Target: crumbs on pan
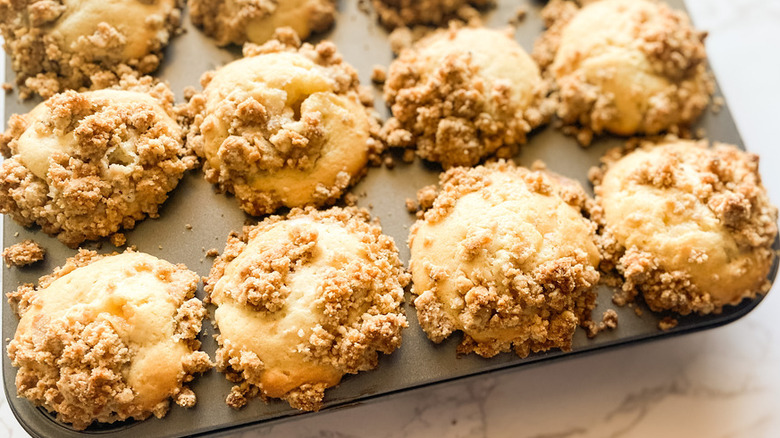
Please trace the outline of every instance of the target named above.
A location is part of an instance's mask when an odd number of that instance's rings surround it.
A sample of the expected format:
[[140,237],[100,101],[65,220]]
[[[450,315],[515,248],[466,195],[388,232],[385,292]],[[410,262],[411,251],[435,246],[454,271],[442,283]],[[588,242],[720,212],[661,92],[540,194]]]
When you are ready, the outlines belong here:
[[123,233],[115,233],[110,236],[110,240],[113,246],[120,247],[126,244],[127,238],[126,240],[126,235]]
[[385,67],[381,65],[374,65],[372,69],[371,79],[373,83],[378,84],[384,84],[387,78],[387,71]]
[[713,99],[711,107],[712,112],[716,114],[720,112],[725,105],[725,101],[723,97],[721,96],[715,96]]
[[423,217],[424,212],[433,207],[436,198],[438,194],[438,189],[436,185],[428,185],[418,190],[416,196],[416,200],[409,198],[406,199],[405,204],[407,211],[411,214],[415,214],[419,219]]
[[601,322],[597,323],[592,320],[585,321],[582,325],[586,332],[588,338],[594,338],[601,332],[605,330],[613,330],[617,328],[618,322],[618,315],[614,309],[608,309],[603,313]]
[[661,331],[666,331],[670,330],[678,325],[679,321],[677,319],[667,316],[666,316],[658,322],[658,329],[663,330]]
[[527,15],[527,8],[524,6],[519,6],[515,11],[515,12],[509,21],[509,24],[516,27],[523,23]]
[[344,201],[345,205],[350,206],[356,206],[358,201],[358,197],[354,193],[348,192],[344,197]]
[[42,260],[45,258],[46,250],[35,241],[27,239],[3,249],[2,255],[7,267],[19,267],[28,265]]

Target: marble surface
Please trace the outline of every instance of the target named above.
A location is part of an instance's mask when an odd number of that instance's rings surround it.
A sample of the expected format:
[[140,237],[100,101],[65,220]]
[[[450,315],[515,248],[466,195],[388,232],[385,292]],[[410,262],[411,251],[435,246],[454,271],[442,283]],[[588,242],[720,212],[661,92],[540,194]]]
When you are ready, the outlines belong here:
[[[551,438],[620,437],[780,437],[780,327],[776,315],[780,314],[780,291],[772,291],[756,310],[733,324],[709,331],[645,344],[410,392],[381,401],[321,414],[294,421],[229,435],[233,437],[282,436],[294,438],[387,437],[506,437]],[[780,125],[777,102],[780,97],[780,0],[686,0],[696,26],[710,32],[707,43],[710,60],[748,149],[761,154],[763,179],[775,204],[780,204],[780,173],[773,170],[780,161],[780,151],[775,131]],[[4,396],[0,392],[0,436],[17,438],[28,436],[12,416]]]

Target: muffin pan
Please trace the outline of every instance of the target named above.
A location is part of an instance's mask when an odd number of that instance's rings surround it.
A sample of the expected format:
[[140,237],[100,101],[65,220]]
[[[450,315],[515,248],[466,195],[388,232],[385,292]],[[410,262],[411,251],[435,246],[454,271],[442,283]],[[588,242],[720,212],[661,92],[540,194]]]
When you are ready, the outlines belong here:
[[[618,328],[588,340],[583,329],[576,331],[572,352],[551,351],[521,359],[509,352],[487,360],[473,354],[456,359],[455,350],[460,335],[455,335],[438,345],[431,343],[419,326],[407,290],[405,309],[409,322],[401,348],[391,355],[381,357],[377,370],[346,376],[340,385],[326,392],[323,411],[437,383],[524,365],[716,327],[740,318],[757,306],[762,297],[726,308],[720,315],[678,317],[679,325],[668,331],[660,331],[657,324],[666,314],[652,313],[641,303],[636,304],[643,311],[640,317],[629,307],[618,308],[611,303],[612,290],[602,284],[593,317],[597,322],[606,309],[615,309],[619,316]],[[33,436],[77,437],[91,435],[118,437],[159,437],[188,436],[231,431],[302,415],[318,415],[292,410],[286,402],[254,400],[239,411],[224,404],[232,384],[214,369],[195,379],[191,385],[199,400],[192,410],[173,406],[165,418],[92,426],[80,433],[57,421],[46,410],[16,397],[15,378],[16,372],[3,349],[3,377],[9,405],[24,428]],[[174,263],[183,263],[201,275],[207,275],[213,260],[205,255],[212,247],[222,252],[228,232],[240,229],[248,217],[238,207],[234,197],[216,193],[199,171],[188,172],[160,210],[160,219],[145,219],[127,234],[127,244]],[[441,168],[418,160],[410,164],[397,160],[394,168],[374,167],[351,192],[358,196],[358,205],[369,208],[399,247],[403,262],[408,264],[409,252],[406,242],[414,216],[406,212],[405,199],[414,198],[419,187],[436,183]],[[387,34],[371,15],[360,11],[357,0],[339,2],[340,14],[334,29],[321,37],[334,40],[345,59],[359,71],[362,83],[368,86],[373,65],[388,65],[393,58]],[[168,81],[181,103],[184,86],[199,87],[200,74],[241,56],[239,48],[221,49],[191,25],[185,12],[185,33],[173,39],[157,76]],[[622,144],[623,140],[612,137],[598,139],[586,150],[550,126],[536,131],[514,160],[525,166],[540,158],[554,171],[580,181],[588,192],[592,192],[586,172],[608,148]],[[4,221],[4,247],[30,238],[42,244],[48,251],[45,261],[26,268],[3,269],[3,292],[14,290],[22,283],[35,282],[76,252],[37,229],[24,229],[7,217]],[[503,28],[522,4],[530,11],[515,33],[518,41],[529,53],[544,27],[538,14],[541,4],[530,1],[499,1],[499,6],[484,17],[488,27]],[[717,113],[707,110],[695,128],[704,128],[709,139],[743,146],[727,105]],[[19,102],[15,94],[9,94],[5,101],[6,120],[11,114],[29,111],[37,101]],[[3,299],[3,339],[13,338],[18,320]],[[213,325],[206,323],[202,334],[203,348],[212,358],[216,349]],[[375,88],[376,106],[384,118],[388,117],[379,88]],[[776,257],[768,278],[774,280],[779,262]],[[117,250],[104,240],[100,253]],[[673,8],[684,8],[682,0],[668,1]],[[5,77],[13,78],[9,61]],[[97,242],[82,246],[96,250]],[[201,284],[197,297],[204,298]],[[774,249],[780,248],[776,239]]]

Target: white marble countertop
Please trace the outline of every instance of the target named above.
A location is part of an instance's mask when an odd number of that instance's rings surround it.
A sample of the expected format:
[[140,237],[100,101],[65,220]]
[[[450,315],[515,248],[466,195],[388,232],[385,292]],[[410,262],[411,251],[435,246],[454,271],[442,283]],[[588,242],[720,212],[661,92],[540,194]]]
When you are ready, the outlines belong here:
[[[780,437],[780,327],[777,316],[780,312],[780,287],[776,287],[757,309],[733,324],[713,330],[605,352],[411,392],[382,401],[313,416],[230,436],[237,437],[269,436],[338,438],[343,437],[529,437],[543,438],[628,437]],[[780,206],[780,173],[775,170],[780,161],[780,142],[775,131],[780,128],[780,0],[686,0],[696,26],[710,32],[707,42],[710,61],[748,149],[761,155],[762,176],[775,204]],[[0,436],[17,438],[28,436],[14,418],[0,390]]]

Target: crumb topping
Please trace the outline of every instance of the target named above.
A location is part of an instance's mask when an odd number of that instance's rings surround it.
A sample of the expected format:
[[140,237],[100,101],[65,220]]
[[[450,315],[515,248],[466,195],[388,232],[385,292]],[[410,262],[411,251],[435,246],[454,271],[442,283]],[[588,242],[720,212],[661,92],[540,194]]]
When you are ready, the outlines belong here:
[[387,144],[394,147],[416,148],[417,154],[427,160],[439,162],[445,167],[476,164],[486,157],[494,155],[505,158],[512,156],[531,130],[547,121],[553,109],[546,99],[546,87],[534,62],[510,36],[496,30],[451,27],[434,33],[402,52],[390,66],[384,90],[384,96],[394,115],[383,127],[382,134]]
[[[384,235],[378,225],[371,222],[367,210],[349,207],[343,209],[335,207],[325,211],[294,209],[286,216],[270,216],[255,226],[246,226],[242,233],[229,236],[225,250],[215,261],[204,286],[209,298],[218,307],[215,316],[220,332],[218,337],[217,366],[235,385],[227,399],[228,405],[238,408],[257,395],[284,399],[297,409],[319,410],[326,388],[337,385],[344,374],[373,369],[377,366],[378,352],[389,354],[401,345],[401,330],[408,325],[402,311],[403,289],[409,282],[409,275],[405,273],[392,238]],[[262,340],[246,335],[246,331],[268,333]]]
[[190,16],[193,24],[199,27],[208,35],[216,39],[218,45],[236,44],[240,45],[246,42],[261,44],[273,38],[273,31],[280,27],[291,27],[302,39],[306,39],[311,32],[322,32],[331,27],[336,17],[336,0],[330,0],[217,0],[190,0],[189,5]]
[[5,262],[8,267],[19,267],[28,265],[43,260],[47,251],[35,241],[27,239],[3,249],[2,256]]
[[243,211],[257,216],[271,213],[283,206],[292,207],[309,205],[320,206],[332,204],[365,173],[366,162],[378,160],[384,145],[377,139],[379,124],[371,96],[362,92],[356,71],[344,61],[332,42],[325,41],[314,46],[301,43],[290,29],[277,29],[276,39],[261,46],[247,45],[244,49],[244,57],[202,77],[203,92],[193,95],[180,112],[189,129],[187,141],[197,155],[204,158],[203,167],[206,180],[235,195]]
[[495,0],[372,0],[379,21],[386,29],[391,30],[401,27],[409,27],[417,25],[430,26],[445,26],[452,20],[459,20],[465,22],[469,22],[479,17],[481,10],[485,10],[495,6]]
[[182,3],[178,0],[123,0],[121,7],[107,8],[99,1],[68,2],[63,0],[0,1],[0,31],[4,40],[4,48],[10,56],[22,100],[31,97],[34,93],[46,98],[68,89],[80,90],[104,88],[118,84],[125,75],[139,76],[156,70],[162,60],[162,51],[179,27]]
[[[142,420],[153,414],[159,418],[168,413],[169,399],[186,408],[195,404],[195,395],[186,385],[197,374],[212,368],[208,355],[198,349],[201,343],[196,339],[207,311],[194,295],[199,277],[182,265],[174,265],[142,253],[126,252],[120,255],[103,256],[91,251],[81,250],[52,273],[40,279],[38,288],[28,283],[7,296],[21,318],[14,338],[7,346],[8,355],[17,371],[16,382],[18,395],[57,413],[58,420],[72,424],[75,429],[82,430],[94,422],[110,423],[131,418]],[[151,281],[156,287],[148,288]]]
[[559,102],[557,113],[564,124],[564,133],[575,135],[581,144],[588,145],[594,135],[609,132],[620,135],[653,134],[663,132],[684,133],[706,108],[714,88],[712,79],[706,68],[706,54],[703,43],[706,33],[694,30],[685,12],[673,10],[661,2],[653,0],[607,0],[587,3],[580,9],[579,2],[570,0],[553,0],[543,9],[542,14],[548,29],[535,45],[534,56],[548,79],[555,83],[554,95]]
[[693,142],[669,138],[658,143],[643,142],[607,152],[601,167],[590,172],[601,211],[595,215],[602,229],[603,269],[617,271],[625,281],[615,303],[630,302],[640,291],[652,311],[672,310],[682,314],[694,312],[701,314],[719,313],[724,305],[733,304],[767,290],[768,281],[766,277],[775,255],[771,247],[777,235],[777,208],[770,203],[758,172],[758,157],[730,145],[716,144],[710,149],[706,141]]
[[82,242],[108,236],[122,228],[129,229],[146,216],[157,217],[159,205],[167,199],[167,193],[175,188],[187,168],[194,166],[194,160],[185,156],[182,130],[173,118],[173,94],[165,84],[153,84],[150,77],[138,81],[133,79],[124,81],[116,88],[81,93],[69,91],[56,95],[42,103],[28,114],[11,116],[8,129],[0,138],[0,149],[7,158],[0,165],[0,212],[9,215],[23,226],[39,225],[45,233],[57,236],[64,244],[75,247]]
[[414,301],[420,323],[430,339],[438,343],[457,330],[464,332],[458,353],[474,352],[486,358],[513,349],[520,357],[552,348],[570,349],[575,328],[590,318],[590,311],[595,305],[595,286],[599,279],[598,267],[599,255],[595,242],[595,225],[586,219],[589,203],[586,195],[576,182],[561,184],[563,177],[553,176],[543,169],[530,170],[501,161],[474,168],[452,168],[440,177],[441,188],[432,206],[412,228],[410,235],[412,291],[417,297]]

